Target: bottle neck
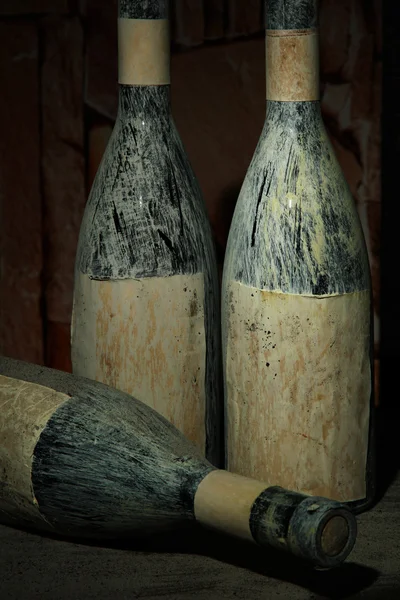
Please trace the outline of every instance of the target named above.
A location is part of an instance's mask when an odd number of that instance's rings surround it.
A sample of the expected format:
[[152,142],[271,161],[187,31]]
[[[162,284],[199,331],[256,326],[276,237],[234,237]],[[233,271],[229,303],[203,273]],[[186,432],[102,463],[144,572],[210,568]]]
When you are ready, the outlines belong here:
[[312,102],[319,101],[319,54],[317,21],[318,17],[316,0],[267,0],[266,5],[266,66],[267,100],[283,102]]
[[287,490],[280,487],[269,487],[265,482],[261,482],[225,471],[215,469],[208,473],[197,487],[194,499],[194,515],[196,520],[203,525],[266,546],[287,550],[321,567],[332,567],[344,560],[354,545],[356,534],[356,521],[351,512],[338,502],[323,498],[318,498]]
[[[118,62],[119,106],[118,115],[120,119],[134,121],[138,126],[138,132],[147,130],[147,126],[154,122],[169,118],[170,110],[169,88],[170,80],[170,35],[168,14],[169,0],[119,0],[118,37]],[[143,124],[144,130],[139,124]]]
[[146,132],[152,122],[156,128],[156,123],[160,123],[160,121],[168,121],[170,118],[170,85],[154,85],[150,86],[138,85],[131,85],[119,84],[119,93],[118,118],[123,121],[130,121],[135,123],[135,130],[139,134],[141,131]]

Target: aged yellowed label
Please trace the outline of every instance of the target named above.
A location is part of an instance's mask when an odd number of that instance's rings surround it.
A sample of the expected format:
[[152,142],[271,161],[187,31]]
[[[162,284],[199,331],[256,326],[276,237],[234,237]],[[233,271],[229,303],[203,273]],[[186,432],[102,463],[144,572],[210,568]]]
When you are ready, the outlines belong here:
[[12,515],[14,507],[21,514],[30,519],[43,519],[39,512],[32,485],[32,463],[35,446],[50,417],[61,404],[68,400],[69,396],[44,386],[0,375],[0,484],[1,488],[0,501],[0,509]]
[[170,83],[170,44],[169,23],[168,19],[139,19],[119,18],[118,23],[118,77],[119,83],[129,85],[164,85]]
[[75,278],[75,287],[72,332],[72,361],[74,373],[105,383],[130,394],[155,409],[179,429],[204,452],[205,448],[205,384],[206,350],[204,311],[204,274],[107,281],[93,280],[81,273]]
[[318,36],[316,30],[266,30],[266,67],[267,99],[274,101],[314,101],[319,100],[319,59]]
[[204,525],[224,531],[241,538],[254,541],[250,528],[250,517],[252,505],[261,492],[265,490],[267,486],[261,482],[221,470],[213,470],[200,483],[195,494],[194,509],[196,520]]
[[263,291],[232,281],[225,297],[227,316],[225,362],[227,400],[227,441],[228,469],[239,474],[309,494],[321,495],[343,501],[360,499],[366,496],[365,476],[368,442],[371,385],[370,346],[370,296],[368,291],[323,297],[304,296]]

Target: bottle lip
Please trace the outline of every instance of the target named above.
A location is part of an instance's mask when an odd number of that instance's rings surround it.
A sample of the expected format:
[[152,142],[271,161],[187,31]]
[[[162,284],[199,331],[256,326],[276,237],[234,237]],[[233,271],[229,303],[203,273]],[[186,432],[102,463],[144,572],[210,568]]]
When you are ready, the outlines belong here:
[[264,0],[265,6],[265,14],[266,24],[272,29],[289,29],[315,27],[318,23],[318,0],[303,0],[300,2],[297,0]]
[[160,0],[149,2],[143,2],[143,0],[118,0],[118,15],[123,18],[152,20],[163,19],[169,19],[169,0]]
[[[318,568],[330,569],[340,565],[349,555],[354,547],[357,536],[357,522],[353,513],[345,506],[337,502],[322,498],[309,497],[308,501],[300,503],[294,512],[288,531],[288,545],[296,555],[300,549],[302,557],[309,560]],[[313,513],[316,513],[317,526],[313,521]],[[317,516],[321,509],[324,513],[323,516]],[[298,523],[305,521],[305,525],[299,527]],[[295,518],[299,512],[299,521]],[[307,514],[309,518],[303,519]]]
[[357,523],[355,517],[349,510],[342,508],[338,508],[331,511],[321,523],[320,530],[320,536],[317,541],[324,556],[324,560],[330,563],[338,560],[341,562],[346,559],[354,547],[357,534]]

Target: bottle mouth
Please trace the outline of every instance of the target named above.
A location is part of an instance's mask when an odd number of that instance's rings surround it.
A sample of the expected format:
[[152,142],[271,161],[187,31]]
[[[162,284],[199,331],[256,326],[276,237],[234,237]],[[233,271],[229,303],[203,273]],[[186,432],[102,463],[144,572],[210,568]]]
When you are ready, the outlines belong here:
[[321,548],[325,555],[329,557],[334,557],[341,554],[346,548],[349,538],[349,524],[347,519],[341,515],[335,515],[328,520],[321,533]]
[[[354,547],[357,534],[357,523],[355,517],[351,511],[337,502],[337,506],[327,507],[322,503],[315,502],[306,507],[309,519],[301,519],[304,523],[304,528],[302,532],[296,527],[289,534],[289,545],[295,548],[302,547],[303,556],[309,558],[317,568],[329,569],[340,565],[348,556]],[[321,511],[326,513],[321,515]]]
[[261,545],[268,545],[289,552],[318,568],[331,568],[339,565],[347,558],[354,546],[357,535],[357,525],[355,517],[351,510],[345,505],[337,501],[325,497],[305,495],[301,493],[284,489],[278,486],[273,486],[266,489],[257,497],[252,506],[250,521],[250,530],[254,540]]

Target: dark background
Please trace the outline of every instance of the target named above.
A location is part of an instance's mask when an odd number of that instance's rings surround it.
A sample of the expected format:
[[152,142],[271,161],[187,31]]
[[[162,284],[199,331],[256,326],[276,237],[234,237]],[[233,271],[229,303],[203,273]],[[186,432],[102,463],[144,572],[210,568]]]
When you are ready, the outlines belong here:
[[[113,125],[117,103],[117,45],[116,32],[117,0],[0,0],[0,354],[70,371],[69,339],[74,263],[78,233],[86,199]],[[321,101],[324,119],[339,160],[357,204],[368,247],[373,281],[375,316],[375,359],[378,454],[378,498],[384,493],[399,464],[398,428],[400,409],[398,382],[400,323],[398,200],[400,161],[400,61],[399,8],[397,0],[320,0]],[[265,113],[265,78],[263,0],[172,0],[172,111],[205,197],[217,247],[220,270],[231,218],[238,193],[261,131]],[[372,575],[344,568],[339,574],[304,575],[284,566],[272,565],[281,580],[291,579],[318,594],[331,588],[330,598],[342,598],[343,589],[368,587]],[[248,569],[265,572],[264,558],[256,549],[247,557],[228,540],[237,561]],[[378,508],[372,520],[379,520],[377,537],[366,541],[384,556],[389,532],[384,535],[385,519]],[[179,577],[183,587],[204,578],[202,570],[184,576],[187,560],[183,555]],[[32,567],[43,580],[43,552],[32,546]],[[398,597],[398,590],[385,587],[364,597],[386,600]],[[54,581],[65,568],[74,545],[67,545]],[[17,579],[23,539],[15,548]],[[398,499],[391,495],[385,507],[395,511]],[[88,563],[82,563],[82,581],[90,577]],[[50,547],[47,565],[57,558],[56,548]],[[239,573],[243,591],[247,584],[245,569]],[[127,559],[126,573],[132,573],[132,563]],[[123,559],[118,554],[114,562],[120,566]],[[138,565],[146,569],[150,557]]]
[[[73,271],[77,239],[86,199],[113,126],[117,105],[117,0],[0,0],[0,352],[6,355],[70,371],[70,321],[72,306]],[[321,98],[324,121],[357,205],[368,246],[374,290],[376,405],[399,410],[397,379],[399,326],[398,253],[397,215],[399,135],[399,37],[396,33],[397,4],[378,0],[320,0],[320,46]],[[238,193],[261,131],[265,115],[264,0],[260,0],[171,0],[172,51],[171,92],[173,115],[204,194],[216,242],[220,271],[231,218]]]

